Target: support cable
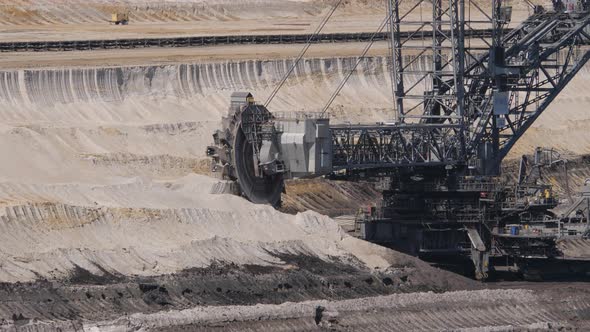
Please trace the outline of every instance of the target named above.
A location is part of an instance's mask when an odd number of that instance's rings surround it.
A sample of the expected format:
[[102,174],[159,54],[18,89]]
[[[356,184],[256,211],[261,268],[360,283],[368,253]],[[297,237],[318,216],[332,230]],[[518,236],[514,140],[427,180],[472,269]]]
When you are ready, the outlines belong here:
[[365,57],[368,52],[374,43],[375,41],[375,37],[382,32],[385,27],[390,19],[391,15],[390,13],[381,24],[377,31],[372,34],[370,41],[366,46],[361,56],[357,60],[355,64],[347,74],[336,90],[331,96],[328,102],[323,109],[321,113],[320,117],[323,117],[333,102],[339,94],[344,86],[345,86],[348,80],[356,70],[358,66]]
[[525,4],[528,5],[529,9],[530,9],[534,10],[536,7],[535,3],[534,5],[530,0],[524,0]]
[[[397,106],[396,97],[396,75],[395,60],[396,62],[394,39],[395,41],[395,35],[394,24],[397,22],[393,22],[395,6],[396,4],[393,3],[394,0],[387,0],[388,11],[389,21],[389,36],[388,40],[389,54],[388,65],[390,65],[389,72],[390,70],[391,82],[392,100],[394,108],[398,107]],[[399,122],[399,113],[397,109],[394,109],[394,114],[395,122]],[[422,31],[421,36],[424,40],[425,36],[424,31]],[[420,14],[422,17],[422,7],[420,4]]]
[[321,32],[327,23],[331,18],[336,10],[344,0],[338,0],[328,13],[320,23],[316,29],[310,36],[307,41],[306,44],[297,57],[296,60],[287,72],[283,77],[280,82],[275,88],[267,99],[264,104],[265,107],[269,107],[268,106],[293,72],[308,50],[312,44],[313,39],[317,37]]
[[565,184],[565,188],[566,194],[568,198],[569,203],[572,204],[574,202],[572,197],[570,188],[569,184],[569,180],[568,163],[567,159],[565,160],[564,161],[564,168]]

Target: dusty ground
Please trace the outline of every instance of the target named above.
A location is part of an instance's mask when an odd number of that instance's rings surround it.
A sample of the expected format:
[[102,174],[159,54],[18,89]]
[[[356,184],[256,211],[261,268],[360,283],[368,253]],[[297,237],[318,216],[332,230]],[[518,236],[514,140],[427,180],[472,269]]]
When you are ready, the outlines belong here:
[[[160,328],[158,322],[162,315],[135,315],[111,322],[99,323],[98,326],[148,326],[160,331],[239,331],[270,330],[297,331],[406,331],[410,330],[421,331],[459,330],[464,331],[531,331],[586,330],[589,326],[586,310],[587,300],[580,301],[577,291],[587,292],[587,289],[574,287],[566,291],[552,291],[540,295],[530,290],[519,290],[452,292],[441,294],[428,293],[395,295],[339,301],[313,301],[275,306],[258,305],[254,307],[210,308],[197,308],[192,310],[166,313],[166,317],[171,324]],[[571,311],[563,309],[574,305],[581,310]]]
[[[270,20],[249,19],[245,20],[233,20],[224,24],[219,21],[215,21],[147,22],[133,22],[129,25],[125,26],[110,25],[104,22],[98,23],[78,24],[40,25],[0,25],[1,41],[23,41],[111,39],[146,38],[192,36],[231,35],[297,34],[312,33],[315,29],[319,18],[315,15],[308,15],[308,17],[298,18],[281,17]],[[327,33],[375,31],[382,20],[382,15],[366,15],[368,16],[354,17],[354,21],[346,17],[338,17],[323,31]]]
[[[0,5],[0,41],[71,40],[161,37],[211,35],[258,34],[288,34],[313,32],[335,1],[315,0],[281,0],[277,1],[263,0],[240,0],[234,1],[212,0],[170,1],[166,3],[139,1],[104,1],[42,0],[36,1],[16,0],[1,0]],[[374,32],[384,18],[385,1],[378,0],[356,1],[344,1],[323,31],[327,33],[340,32]],[[108,21],[113,11],[129,12],[131,24],[127,26],[108,25]],[[522,20],[531,10],[519,2],[514,4],[514,21]],[[430,16],[426,6],[413,12],[417,19]],[[475,20],[484,18],[474,10],[467,13]],[[479,5],[484,8],[490,5],[487,1],[478,1]],[[532,2],[543,3],[543,0],[537,0]]]
[[[328,10],[328,3],[321,1],[229,1],[209,0],[168,3],[142,2],[129,3],[110,1],[110,3],[65,1],[42,1],[38,3],[5,1],[4,10],[0,9],[2,40],[6,41],[41,40],[69,40],[160,37],[206,35],[263,34],[280,34],[309,33],[314,31],[320,19]],[[355,13],[356,5],[344,5],[325,30],[327,32],[374,31],[382,20],[381,4],[372,6],[363,6],[363,11]],[[129,12],[131,24],[127,26],[108,25],[107,21],[113,11]]]
[[[348,237],[331,218],[313,212],[287,214],[251,204],[238,197],[208,193],[215,181],[207,176],[205,150],[234,90],[247,90],[263,101],[289,67],[301,46],[250,46],[38,54],[2,54],[0,62],[0,154],[4,156],[0,170],[0,330],[72,330],[103,331],[140,330],[328,330],[420,330],[461,329],[469,331],[588,329],[589,301],[587,284],[573,284],[564,290],[555,287],[500,290],[434,269],[416,259]],[[1,38],[69,38],[75,36],[181,34],[195,31],[261,33],[269,29],[296,32],[304,31],[327,10],[323,2],[215,2],[216,20],[195,10],[179,18],[177,9],[152,10],[135,1],[141,15],[121,34],[114,34],[100,21],[109,8],[69,2],[23,0],[7,2],[0,12],[4,15]],[[363,45],[315,45],[271,106],[272,111],[318,111],[355,60]],[[378,45],[363,62],[331,109],[334,121],[369,122],[389,120],[391,99],[385,45]],[[585,88],[589,76],[586,71],[575,80],[515,151],[530,151],[538,135],[551,134],[550,143],[577,153],[588,153],[590,142],[584,123],[588,122]],[[311,209],[330,215],[364,206],[375,196],[370,186],[308,181],[289,185],[284,210],[290,213]],[[332,31],[370,27],[381,8],[373,3],[353,2],[338,17]],[[266,8],[267,20],[258,20],[259,8]],[[202,3],[187,3],[197,9]],[[320,316],[316,307],[325,307]]]

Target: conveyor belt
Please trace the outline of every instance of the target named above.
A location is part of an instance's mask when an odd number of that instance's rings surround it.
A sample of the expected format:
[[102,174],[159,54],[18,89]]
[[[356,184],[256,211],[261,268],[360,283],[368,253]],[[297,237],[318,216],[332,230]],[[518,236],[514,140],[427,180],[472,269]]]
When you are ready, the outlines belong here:
[[[159,47],[196,47],[226,45],[252,45],[285,44],[305,44],[312,36],[308,34],[287,34],[285,35],[242,35],[220,36],[205,36],[161,38],[124,39],[90,40],[38,41],[18,42],[0,42],[0,52],[22,52],[79,51],[113,49],[125,49]],[[373,33],[343,33],[321,34],[313,37],[311,42],[315,44],[322,43],[368,42],[372,39]],[[491,30],[486,29],[467,32],[467,37],[491,37]],[[383,41],[388,39],[388,34],[384,32],[376,35],[374,41]],[[432,37],[425,31],[425,35],[419,34],[412,35],[411,38],[418,40]],[[404,39],[410,37],[410,33],[405,33]]]

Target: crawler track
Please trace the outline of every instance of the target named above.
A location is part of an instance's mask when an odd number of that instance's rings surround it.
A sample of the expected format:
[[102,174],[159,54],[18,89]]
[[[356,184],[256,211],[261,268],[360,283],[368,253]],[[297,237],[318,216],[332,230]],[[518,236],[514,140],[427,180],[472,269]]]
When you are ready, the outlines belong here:
[[[257,45],[280,44],[303,44],[309,41],[314,44],[323,43],[368,42],[373,38],[376,41],[383,41],[388,39],[387,32],[380,33],[373,37],[373,33],[364,32],[362,33],[341,33],[323,34],[315,36],[304,34],[272,35],[250,35],[204,36],[165,38],[121,39],[93,40],[55,41],[4,42],[0,43],[0,52],[48,52],[102,50],[107,49],[126,49],[160,47],[197,47],[227,45]],[[478,37],[491,37],[491,30],[483,29],[467,33],[467,37],[473,38]],[[407,33],[402,33],[403,38],[422,39],[423,35],[411,35]]]

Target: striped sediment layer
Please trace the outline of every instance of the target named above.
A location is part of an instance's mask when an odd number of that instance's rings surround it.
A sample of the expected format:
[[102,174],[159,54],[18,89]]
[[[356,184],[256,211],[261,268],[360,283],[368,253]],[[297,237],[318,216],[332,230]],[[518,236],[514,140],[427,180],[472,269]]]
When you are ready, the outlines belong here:
[[[6,71],[0,73],[0,121],[8,124],[37,123],[50,122],[54,124],[115,124],[136,123],[169,125],[190,121],[216,121],[226,110],[230,92],[244,90],[253,92],[257,99],[263,101],[290,68],[294,60],[250,60],[156,66],[118,67],[108,68],[74,68]],[[581,72],[526,134],[514,150],[514,155],[525,153],[539,145],[549,146],[579,154],[588,151],[590,142],[584,131],[587,120],[585,109],[584,87],[588,78],[588,69],[584,68]],[[393,117],[388,60],[382,56],[363,59],[330,109],[334,121],[365,122],[388,121]],[[356,58],[317,58],[302,61],[271,105],[271,111],[320,111],[339,84],[356,62]],[[428,70],[428,59],[422,58],[412,64],[412,70]],[[423,88],[419,83],[417,92]],[[409,84],[417,81],[410,78]]]

